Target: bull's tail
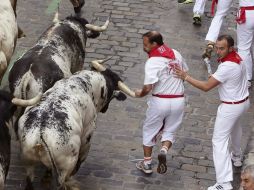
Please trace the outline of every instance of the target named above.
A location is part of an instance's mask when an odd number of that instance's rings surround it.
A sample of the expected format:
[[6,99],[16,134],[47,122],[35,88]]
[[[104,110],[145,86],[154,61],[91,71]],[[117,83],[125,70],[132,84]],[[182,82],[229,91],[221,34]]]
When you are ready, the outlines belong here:
[[20,83],[21,87],[21,89],[20,87],[21,91],[20,93],[22,98],[27,99],[27,90],[30,80],[32,76],[32,74],[31,70],[32,64],[31,64],[29,69],[23,76]]
[[0,83],[1,85],[1,81],[7,68],[7,60],[5,55],[3,51],[0,51]]
[[57,189],[62,186],[61,185],[59,182],[59,175],[57,167],[53,156],[45,140],[44,139],[42,133],[40,137],[44,145],[43,147],[43,145],[39,143],[40,144],[35,145],[35,149],[38,155],[40,154],[38,153],[44,150],[44,146],[46,149],[46,153],[47,151],[51,162],[52,168],[52,176],[53,178],[51,184],[51,189],[57,190]]
[[[14,95],[14,96],[18,98],[14,98],[13,103],[19,106],[20,106],[24,107],[33,105],[37,103],[40,99],[42,95],[42,93],[37,94],[34,98],[33,96],[32,99],[28,100],[26,99],[31,98],[28,96],[29,92],[29,91],[33,90],[33,87],[31,87],[31,84],[33,84],[33,81],[32,81],[34,78],[33,74],[31,71],[32,64],[31,64],[29,69],[22,77],[19,83],[17,88],[15,88]],[[38,90],[41,91],[41,89]]]
[[18,106],[26,107],[27,106],[31,106],[39,102],[42,96],[42,93],[39,93],[38,95],[31,99],[26,100],[17,98],[13,98],[12,101],[12,103]]

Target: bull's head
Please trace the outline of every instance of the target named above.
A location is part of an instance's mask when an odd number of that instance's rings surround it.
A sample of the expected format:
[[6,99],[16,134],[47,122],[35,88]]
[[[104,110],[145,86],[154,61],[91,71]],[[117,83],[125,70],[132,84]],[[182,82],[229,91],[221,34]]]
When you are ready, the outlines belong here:
[[115,73],[109,69],[106,68],[102,65],[101,64],[109,59],[105,59],[107,60],[96,60],[91,62],[92,66],[103,75],[106,81],[108,95],[107,93],[107,99],[106,103],[102,109],[101,110],[103,113],[107,111],[110,101],[114,98],[115,98],[122,101],[126,99],[127,98],[125,94],[126,94],[132,97],[135,97],[135,92],[131,90],[128,86],[124,84],[119,76]]

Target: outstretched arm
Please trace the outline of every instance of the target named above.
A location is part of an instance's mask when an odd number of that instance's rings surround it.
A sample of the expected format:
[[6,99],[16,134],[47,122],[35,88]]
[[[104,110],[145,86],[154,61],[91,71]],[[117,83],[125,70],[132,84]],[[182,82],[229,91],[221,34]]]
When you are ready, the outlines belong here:
[[206,92],[210,90],[220,84],[220,82],[213,77],[214,76],[209,77],[208,81],[200,81],[194,78],[187,74],[188,73],[184,71],[179,67],[175,67],[174,72],[177,78],[181,78],[181,79],[186,81],[190,83],[193,86],[201,90]]
[[153,85],[151,84],[147,84],[149,85],[144,85],[142,89],[135,90],[135,96],[138,97],[143,97],[147,95],[152,89]]

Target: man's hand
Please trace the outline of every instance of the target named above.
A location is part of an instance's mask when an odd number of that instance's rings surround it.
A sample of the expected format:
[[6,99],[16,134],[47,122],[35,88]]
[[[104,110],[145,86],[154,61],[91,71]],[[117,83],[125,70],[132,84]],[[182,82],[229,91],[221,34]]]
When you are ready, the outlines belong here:
[[141,95],[142,89],[136,89],[138,90],[134,90],[136,98],[137,97],[141,97]]
[[148,93],[149,95],[149,93],[152,89],[153,85],[151,84],[147,84],[149,85],[144,85],[142,89],[135,90],[134,93],[135,91],[135,96],[138,97],[143,97],[147,95]]
[[179,66],[176,66],[174,69],[174,73],[173,73],[176,78],[179,78],[183,80],[187,80],[186,79],[188,76],[187,72],[183,71]]

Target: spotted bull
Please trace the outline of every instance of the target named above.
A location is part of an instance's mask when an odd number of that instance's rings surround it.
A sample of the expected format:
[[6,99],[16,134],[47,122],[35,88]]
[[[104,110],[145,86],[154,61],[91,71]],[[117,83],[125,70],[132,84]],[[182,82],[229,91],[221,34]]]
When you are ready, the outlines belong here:
[[52,87],[55,82],[63,78],[68,77],[73,73],[82,69],[85,56],[85,49],[87,38],[95,38],[99,36],[99,34],[107,28],[109,21],[107,20],[104,26],[100,27],[89,24],[86,19],[75,16],[71,16],[60,22],[57,18],[53,19],[55,23],[44,32],[36,44],[15,62],[9,74],[9,84],[10,90],[14,95],[16,97],[26,99],[32,98],[40,92],[45,92],[48,88]]
[[11,138],[10,136],[8,123],[13,114],[17,108],[16,102],[21,103],[21,104],[18,104],[18,105],[22,105],[22,103],[22,101],[23,101],[27,102],[24,104],[28,105],[32,105],[36,103],[40,100],[40,96],[35,99],[31,100],[23,100],[17,99],[13,97],[10,93],[6,91],[0,90],[0,116],[1,114],[0,121],[0,190],[4,190],[4,184],[6,177],[7,176],[10,163],[10,148],[11,148],[10,144]]
[[[118,90],[120,90],[131,96],[135,96],[134,92],[128,89],[121,81],[118,75],[108,69],[101,72],[90,71],[84,70],[74,75],[67,79],[63,79],[57,82],[52,88],[45,92],[39,104],[26,109],[19,121],[19,137],[21,144],[21,153],[27,165],[28,182],[30,187],[33,180],[33,174],[34,164],[39,161],[57,173],[57,180],[61,188],[77,189],[66,184],[70,184],[70,177],[77,172],[81,164],[87,156],[90,146],[90,141],[93,133],[98,112],[106,112],[110,102],[114,97],[118,100],[126,100],[126,95]],[[97,62],[93,62],[96,68],[100,67]],[[55,186],[51,189],[57,189]]]
[[18,36],[18,29],[17,22],[15,16],[14,9],[11,4],[10,0],[1,0],[0,7],[0,85],[3,76],[5,72],[13,54],[16,45],[16,41]]

